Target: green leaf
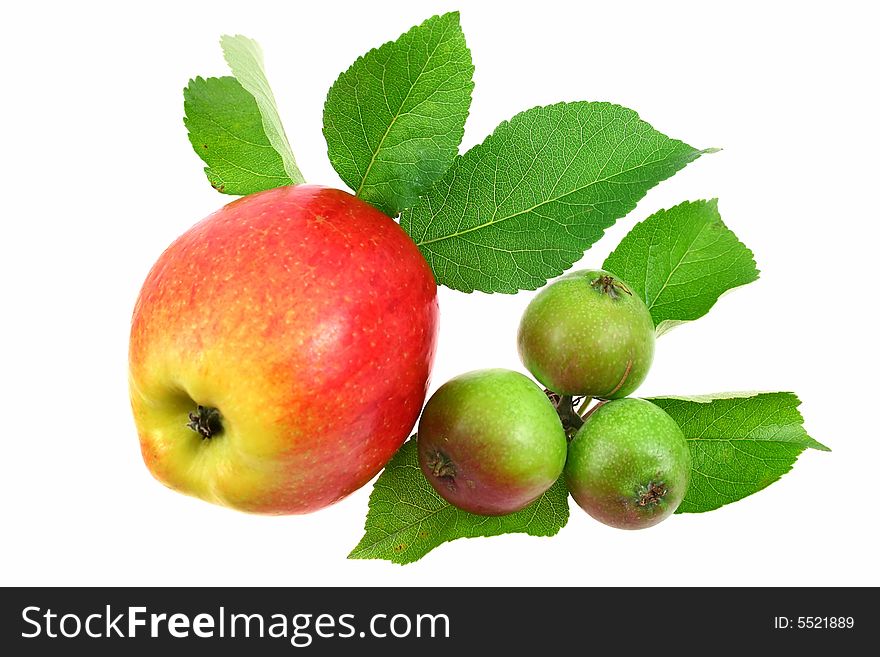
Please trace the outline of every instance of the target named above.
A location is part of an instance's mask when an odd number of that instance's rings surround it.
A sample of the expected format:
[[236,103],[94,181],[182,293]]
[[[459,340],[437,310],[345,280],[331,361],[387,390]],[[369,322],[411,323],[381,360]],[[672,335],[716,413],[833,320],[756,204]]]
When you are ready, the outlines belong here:
[[205,172],[212,186],[222,193],[244,195],[292,183],[281,157],[268,140],[259,109],[253,97],[232,77],[203,79],[195,77],[184,90],[185,123],[192,147],[207,165]]
[[257,42],[241,35],[231,36],[226,35],[221,38],[221,46],[226,60],[233,74],[243,88],[253,96],[259,109],[265,134],[272,146],[281,157],[286,172],[292,183],[297,184],[305,182],[296,162],[283,128],[274,97],[265,74],[262,52]]
[[457,154],[471,100],[473,65],[459,22],[458,11],[431,18],[399,38],[367,53],[339,77],[329,91],[324,110],[324,129],[330,160],[342,179],[362,198],[391,216],[412,205],[448,168]]
[[462,511],[450,505],[435,492],[419,468],[416,436],[402,446],[376,481],[370,497],[364,537],[349,555],[350,559],[383,559],[402,564],[414,562],[442,543],[464,537],[493,536],[508,533],[524,533],[534,536],[553,536],[565,525],[569,518],[568,493],[561,477],[543,496],[521,511],[504,516],[481,516]]
[[806,448],[830,451],[827,447],[810,437],[803,428],[803,418],[797,409],[801,402],[794,393],[787,392],[728,394],[700,397],[670,397],[649,399],[672,416],[683,430],[691,451],[693,466],[689,489],[677,513],[695,513],[709,511],[739,500],[765,488],[791,469],[799,454]]
[[705,153],[656,131],[631,110],[603,102],[574,102],[530,109],[501,124],[484,142],[458,158],[444,176],[415,206],[402,214],[401,225],[409,232],[432,267],[438,282],[458,290],[513,293],[521,289],[536,289],[575,263],[615,220],[630,212],[649,189]]
[[658,334],[662,334],[679,324],[699,318],[707,313],[723,293],[731,289],[757,280],[759,273],[750,250],[724,224],[718,211],[717,199],[706,201],[685,202],[668,210],[661,210],[636,225],[606,259],[603,268],[622,278],[644,299],[652,315]]

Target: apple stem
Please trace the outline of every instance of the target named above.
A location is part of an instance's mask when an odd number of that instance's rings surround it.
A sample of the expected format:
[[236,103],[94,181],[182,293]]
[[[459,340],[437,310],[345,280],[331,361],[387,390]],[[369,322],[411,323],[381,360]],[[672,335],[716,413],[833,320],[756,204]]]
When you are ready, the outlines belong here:
[[581,412],[581,417],[585,422],[589,417],[589,416],[610,400],[599,400],[596,404],[591,407],[586,413]]
[[208,440],[220,433],[222,433],[223,427],[219,410],[215,408],[198,405],[196,412],[190,412],[188,415],[189,421],[186,426],[199,434],[204,440]]
[[560,395],[549,390],[544,390],[546,394],[555,407],[561,421],[567,437],[569,441],[572,440],[577,432],[584,423],[584,420],[575,409],[575,404],[581,404],[582,407],[590,402],[588,399],[581,397],[575,397],[568,395]]

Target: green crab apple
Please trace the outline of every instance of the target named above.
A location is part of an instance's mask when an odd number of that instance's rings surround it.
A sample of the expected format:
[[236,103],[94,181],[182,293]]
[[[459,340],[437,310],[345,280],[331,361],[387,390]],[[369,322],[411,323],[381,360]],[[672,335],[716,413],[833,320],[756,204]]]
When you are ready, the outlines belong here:
[[626,283],[608,272],[600,270],[586,270],[568,274],[539,292],[526,308],[518,330],[518,348],[523,364],[546,388],[563,395],[582,395],[603,399],[623,398],[634,392],[646,377],[653,359],[655,336],[653,321],[645,304]]
[[329,505],[368,482],[399,448],[417,419],[425,397],[435,347],[438,309],[434,276],[412,240],[392,219],[345,191],[302,185],[272,189],[236,200],[191,228],[163,253],[148,275],[132,315],[129,356],[130,397],[144,461],[153,475],[166,486],[208,501],[250,512],[269,514],[305,513]]
[[562,474],[566,456],[567,440],[555,409],[543,391],[526,376],[510,370],[490,369],[471,372],[452,379],[439,388],[429,400],[419,421],[418,432],[419,464],[425,476],[438,493],[454,506],[470,512],[485,515],[502,515],[520,510],[542,495]]
[[667,413],[652,403],[639,399],[624,399],[604,403],[593,410],[570,444],[565,471],[566,480],[573,499],[591,516],[608,525],[624,529],[639,529],[653,526],[675,512],[686,494],[691,470],[691,456],[681,429]]

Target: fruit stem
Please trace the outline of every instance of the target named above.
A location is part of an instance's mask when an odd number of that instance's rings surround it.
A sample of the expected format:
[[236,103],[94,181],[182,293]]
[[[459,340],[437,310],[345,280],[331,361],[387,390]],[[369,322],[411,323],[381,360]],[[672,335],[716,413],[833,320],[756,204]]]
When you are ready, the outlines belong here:
[[561,395],[546,389],[545,393],[553,404],[556,410],[565,431],[568,441],[572,440],[577,432],[584,423],[583,419],[575,409],[575,398],[582,406],[589,403],[589,399],[578,397],[576,398],[570,395]]
[[196,412],[190,412],[188,415],[189,421],[186,426],[200,435],[204,440],[208,440],[223,431],[223,427],[219,410],[215,408],[198,405]]
[[592,397],[585,396],[583,397],[573,397],[573,405],[576,406],[576,411],[579,416],[583,419],[589,414],[586,412],[589,406],[593,399]]
[[[593,413],[599,408],[608,402],[608,400],[600,400],[588,410],[580,415],[585,422],[590,416]],[[581,410],[583,411],[583,406]]]

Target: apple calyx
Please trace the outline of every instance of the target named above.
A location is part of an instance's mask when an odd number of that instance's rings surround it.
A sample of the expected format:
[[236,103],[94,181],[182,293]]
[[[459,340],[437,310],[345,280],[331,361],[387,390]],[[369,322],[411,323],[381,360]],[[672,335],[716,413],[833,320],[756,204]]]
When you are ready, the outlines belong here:
[[186,426],[200,435],[205,440],[209,440],[216,435],[222,433],[223,427],[219,410],[215,408],[198,405],[196,412],[190,412],[188,415],[189,421]]
[[454,464],[447,454],[439,450],[435,450],[430,455],[427,462],[427,466],[432,474],[439,479],[445,482],[449,487],[454,489],[455,485],[456,469]]
[[641,507],[649,507],[656,506],[668,492],[668,487],[662,482],[657,482],[651,481],[640,493],[637,504]]
[[609,275],[602,275],[591,282],[591,287],[598,290],[607,295],[613,300],[620,298],[620,293],[623,292],[632,297],[632,292],[620,281]]

